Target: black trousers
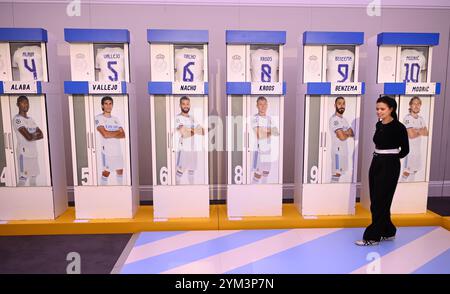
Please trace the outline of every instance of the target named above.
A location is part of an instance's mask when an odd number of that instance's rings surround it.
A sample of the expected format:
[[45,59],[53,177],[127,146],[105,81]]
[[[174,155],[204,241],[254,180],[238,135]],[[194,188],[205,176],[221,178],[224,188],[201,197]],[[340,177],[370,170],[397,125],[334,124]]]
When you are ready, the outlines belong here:
[[390,209],[400,173],[400,160],[397,154],[378,154],[374,153],[369,172],[369,180],[370,198],[371,202],[370,209],[372,218],[372,222],[366,229],[363,236],[364,240],[370,240],[379,241],[383,237],[390,237],[395,235],[396,229],[391,220],[390,213]]

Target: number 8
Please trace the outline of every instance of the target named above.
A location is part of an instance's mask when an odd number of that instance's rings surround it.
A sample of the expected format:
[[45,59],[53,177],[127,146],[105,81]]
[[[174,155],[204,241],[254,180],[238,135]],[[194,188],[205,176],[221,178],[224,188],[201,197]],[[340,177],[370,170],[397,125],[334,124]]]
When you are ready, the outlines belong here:
[[236,166],[234,170],[235,174],[234,179],[235,184],[241,184],[244,182],[242,181],[243,175],[243,170],[241,166],[239,165],[237,166]]

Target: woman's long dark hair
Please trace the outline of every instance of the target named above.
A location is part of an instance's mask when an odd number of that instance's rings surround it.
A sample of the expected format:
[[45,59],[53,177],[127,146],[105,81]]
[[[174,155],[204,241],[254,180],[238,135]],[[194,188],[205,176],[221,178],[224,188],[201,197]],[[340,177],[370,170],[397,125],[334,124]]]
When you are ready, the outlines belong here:
[[389,96],[383,96],[379,98],[378,98],[376,102],[377,103],[382,103],[386,104],[389,108],[392,108],[392,111],[391,116],[392,116],[394,120],[398,120],[398,117],[396,112],[397,110],[397,104],[396,100]]

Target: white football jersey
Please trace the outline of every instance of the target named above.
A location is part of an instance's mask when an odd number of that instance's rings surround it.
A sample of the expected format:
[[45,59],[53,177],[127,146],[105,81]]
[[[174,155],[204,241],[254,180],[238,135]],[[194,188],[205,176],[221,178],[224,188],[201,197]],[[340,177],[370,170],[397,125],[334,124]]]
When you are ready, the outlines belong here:
[[421,76],[421,72],[426,69],[426,59],[423,53],[419,51],[411,49],[405,49],[407,50],[402,50],[401,55],[401,77],[402,81],[407,82],[422,82]]
[[[407,129],[409,128],[420,129],[426,127],[426,125],[424,120],[420,115],[416,118],[412,115],[411,114],[407,114],[404,119],[404,124]],[[420,153],[422,139],[422,136],[418,136],[418,137],[410,139],[409,140],[410,149],[410,153]]]
[[[191,115],[185,116],[180,113],[176,116],[175,121],[175,129],[177,130],[182,126],[186,127],[187,128],[196,128],[200,125],[199,124],[195,122],[194,118]],[[194,142],[195,144],[194,137],[196,135],[185,138],[181,137],[180,133],[178,132],[177,131],[178,144],[179,150],[188,151],[194,151]]]
[[20,81],[41,81],[43,77],[42,60],[41,48],[38,46],[25,46],[16,50],[13,57],[13,62],[12,66],[19,68],[19,76]]
[[112,82],[125,80],[125,74],[124,63],[125,59],[124,54],[124,50],[119,47],[111,47],[113,48],[106,47],[108,48],[98,49],[96,57],[96,68],[100,68],[99,77],[99,81],[107,81]]
[[[265,129],[265,131],[270,131],[273,126],[271,117],[267,115],[263,116],[258,114],[257,112],[252,119],[251,124],[252,129],[256,130],[257,126],[258,127]],[[270,136],[268,138],[255,139],[256,143],[255,150],[257,150],[261,152],[270,152],[271,148],[271,140]],[[255,133],[255,138],[256,138],[256,134]]]
[[175,49],[175,80],[179,82],[203,82],[203,75],[204,61],[203,54],[202,50],[195,48],[184,48],[180,49]]
[[354,53],[349,50],[336,49],[328,52],[327,63],[327,82],[351,82],[354,64]]
[[[99,142],[101,150],[106,156],[118,156],[122,155],[121,143],[119,138],[105,138],[98,132],[99,139],[100,137]],[[119,119],[113,116],[107,117],[102,113],[95,116],[95,127],[103,126],[107,131],[117,131],[121,128],[123,128],[121,123],[120,123]]]
[[30,117],[24,117],[18,114],[13,117],[13,125],[16,132],[17,144],[17,150],[18,154],[22,155],[25,157],[37,157],[37,146],[36,141],[28,141],[19,131],[20,128],[25,127],[30,134],[35,133],[38,127],[34,120]]
[[278,82],[278,75],[279,59],[278,52],[272,49],[258,49],[251,53],[251,78],[252,82]]
[[344,131],[346,131],[351,128],[347,120],[343,117],[341,117],[335,114],[333,114],[329,121],[329,125],[331,138],[332,148],[332,152],[342,154],[340,155],[347,156],[348,154],[348,145],[347,140],[343,140],[343,141],[338,138],[336,134],[336,131],[340,129]]

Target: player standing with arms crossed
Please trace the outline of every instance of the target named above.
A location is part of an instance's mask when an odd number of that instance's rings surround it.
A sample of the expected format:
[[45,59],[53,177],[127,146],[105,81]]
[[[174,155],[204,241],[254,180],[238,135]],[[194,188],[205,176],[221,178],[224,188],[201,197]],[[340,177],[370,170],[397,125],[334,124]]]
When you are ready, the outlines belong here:
[[179,136],[178,145],[178,150],[176,160],[176,184],[180,184],[182,178],[187,170],[189,184],[194,184],[194,179],[197,159],[195,147],[195,141],[194,136],[199,135],[203,136],[205,132],[203,128],[199,124],[195,122],[194,118],[189,114],[191,106],[189,97],[183,95],[180,99],[180,108],[181,112],[175,117],[175,128]]
[[120,140],[125,138],[125,133],[121,123],[117,117],[111,115],[113,107],[113,99],[109,96],[104,96],[101,101],[102,109],[103,113],[99,114],[95,117],[95,126],[100,135],[100,144],[102,164],[102,170],[101,185],[108,185],[108,180],[112,170],[115,170],[117,185],[123,185],[123,158],[121,144]]
[[19,113],[15,115],[12,122],[16,133],[17,141],[17,148],[19,171],[19,177],[18,186],[25,186],[28,179],[29,179],[29,186],[36,186],[36,178],[40,172],[38,158],[37,146],[36,141],[43,139],[43,133],[32,118],[27,115],[29,108],[29,100],[27,96],[22,95],[17,98],[17,106],[19,110]]
[[267,183],[267,179],[270,173],[272,160],[271,153],[271,136],[279,136],[279,132],[277,128],[272,126],[272,118],[267,113],[268,104],[265,96],[259,96],[256,103],[258,113],[253,116],[251,123],[252,129],[254,130],[256,138],[256,146],[253,157],[253,162],[252,169],[253,171],[252,184]]
[[422,143],[422,137],[426,137],[430,134],[426,126],[425,121],[422,116],[419,115],[421,109],[422,103],[421,99],[417,96],[411,98],[409,105],[409,114],[406,115],[404,119],[404,123],[408,133],[409,142],[410,148],[410,152],[405,159],[405,167],[402,176],[402,181],[414,181],[414,177],[417,172],[421,169],[422,165],[421,147]]
[[329,121],[329,127],[332,134],[331,136],[332,140],[332,150],[331,154],[332,160],[332,171],[331,182],[339,182],[341,176],[347,172],[348,168],[348,138],[354,137],[354,133],[351,127],[347,121],[343,116],[346,106],[344,97],[340,96],[335,99],[335,113],[331,117]]

